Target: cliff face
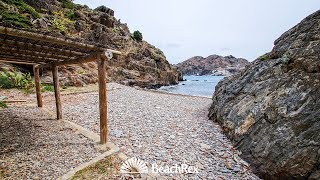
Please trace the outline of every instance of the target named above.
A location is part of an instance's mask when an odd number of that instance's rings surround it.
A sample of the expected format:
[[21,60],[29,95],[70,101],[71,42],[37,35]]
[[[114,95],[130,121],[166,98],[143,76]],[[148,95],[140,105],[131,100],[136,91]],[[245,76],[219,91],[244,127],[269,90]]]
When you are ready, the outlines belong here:
[[[69,37],[81,39],[105,45],[110,48],[123,52],[125,56],[120,56],[115,59],[108,61],[107,65],[108,81],[113,81],[129,85],[137,85],[143,87],[152,87],[162,85],[176,84],[181,77],[176,68],[169,64],[161,50],[144,41],[138,41],[133,38],[127,25],[114,17],[114,11],[106,7],[102,6],[94,10],[82,5],[75,4],[68,0],[0,0],[0,25],[28,30],[36,31],[61,37]],[[64,66],[59,67],[60,79],[62,85],[80,86],[85,84],[97,82],[97,68],[96,63],[85,63],[87,64]],[[43,69],[42,81],[47,82],[51,82],[51,72],[47,69]],[[19,69],[25,71],[31,71],[32,68],[27,66],[19,66]],[[0,64],[0,68],[6,65]]]
[[229,76],[234,74],[245,67],[245,66],[249,64],[250,63],[246,60],[241,58],[236,58],[232,56],[224,56],[226,57],[216,55],[212,55],[206,58],[200,56],[196,56],[191,58],[176,65],[177,68],[185,75],[210,75],[225,76]]
[[262,177],[266,178],[299,179],[320,179],[320,10],[306,18],[300,23],[285,33],[278,39],[275,42],[274,48],[271,52],[260,57],[239,74],[227,78],[219,83],[213,96],[213,103],[210,109],[209,117],[213,120],[219,122],[241,152],[243,157],[256,167],[256,171],[260,173]]

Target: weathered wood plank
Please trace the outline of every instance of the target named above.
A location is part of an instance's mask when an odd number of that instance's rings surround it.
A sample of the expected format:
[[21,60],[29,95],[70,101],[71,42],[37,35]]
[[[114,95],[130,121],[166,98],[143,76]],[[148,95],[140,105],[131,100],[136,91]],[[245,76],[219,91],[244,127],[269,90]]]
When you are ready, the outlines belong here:
[[87,54],[85,53],[79,52],[77,51],[64,49],[52,47],[46,46],[44,45],[34,44],[26,42],[19,42],[11,40],[5,39],[7,40],[1,39],[0,38],[0,43],[4,45],[12,46],[17,47],[24,49],[33,49],[34,51],[50,53],[54,53],[61,54],[67,56],[71,56],[69,55],[76,56],[83,56]]
[[34,75],[35,81],[36,92],[37,98],[37,103],[38,107],[43,107],[43,105],[41,91],[40,79],[39,66],[33,66]]
[[106,82],[106,66],[105,68],[106,63],[105,59],[101,58],[101,55],[98,55],[97,58],[98,67],[99,87],[99,100],[100,120],[100,143],[102,144],[106,144],[108,140],[108,134],[107,115],[107,101]]
[[[63,65],[67,65],[76,64],[92,62],[97,60],[99,54],[101,54],[101,52],[96,52],[98,53],[95,53],[88,55],[87,56],[75,59],[73,59],[57,62],[52,62],[55,64],[59,66]],[[44,68],[51,66],[53,65],[50,63],[47,64],[44,64],[40,66]]]
[[104,48],[95,46],[94,45],[86,44],[78,42],[73,41],[68,39],[63,39],[55,37],[45,35],[31,32],[24,31],[6,27],[0,26],[0,34],[3,34],[17,37],[35,40],[36,41],[47,42],[51,44],[57,44],[62,46],[69,47],[77,48],[85,50],[95,50],[97,51],[102,50],[103,52]]
[[22,60],[18,60],[20,61],[14,59],[8,58],[1,58],[0,56],[0,62],[6,63],[17,64],[21,64],[32,65],[36,65],[38,64],[31,61],[25,60],[26,61]]
[[62,119],[62,111],[60,95],[60,91],[58,75],[58,66],[56,66],[55,64],[53,65],[52,66],[53,82],[54,86],[55,96],[56,104],[56,108],[57,118],[58,120]]

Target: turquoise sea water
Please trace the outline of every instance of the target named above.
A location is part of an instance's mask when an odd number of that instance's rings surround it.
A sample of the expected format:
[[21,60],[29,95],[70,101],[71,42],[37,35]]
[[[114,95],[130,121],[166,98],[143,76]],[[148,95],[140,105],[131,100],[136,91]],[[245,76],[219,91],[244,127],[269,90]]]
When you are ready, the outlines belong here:
[[201,96],[212,97],[215,87],[219,81],[223,79],[225,77],[221,76],[184,76],[185,81],[180,82],[178,85],[161,87],[159,90],[178,94]]

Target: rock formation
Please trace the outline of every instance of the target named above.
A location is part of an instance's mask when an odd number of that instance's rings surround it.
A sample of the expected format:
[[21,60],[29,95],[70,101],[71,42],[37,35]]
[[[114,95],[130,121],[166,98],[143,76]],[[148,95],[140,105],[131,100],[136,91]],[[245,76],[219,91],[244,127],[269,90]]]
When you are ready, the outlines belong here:
[[[107,62],[107,73],[108,81],[113,81],[129,85],[137,85],[143,87],[156,87],[162,85],[177,84],[181,75],[176,68],[169,64],[161,50],[144,41],[140,42],[135,41],[126,24],[122,23],[114,17],[114,11],[104,6],[99,7],[93,10],[85,6],[75,4],[69,0],[4,0],[0,2],[0,25],[49,34],[61,37],[70,37],[102,44],[112,49],[119,50],[125,54]],[[97,68],[96,63],[87,63],[79,66],[77,65],[63,66],[59,67],[61,85],[78,86],[97,82]],[[42,81],[49,83],[52,81],[50,69],[43,69]],[[26,66],[19,66],[20,69],[32,72],[32,67]],[[4,64],[0,64],[0,67],[4,67]]]
[[245,67],[245,66],[250,63],[246,60],[242,58],[236,58],[230,55],[231,56],[224,56],[226,57],[216,55],[212,55],[205,58],[200,56],[196,56],[191,58],[176,65],[177,68],[181,71],[183,75],[208,75],[225,76],[229,76],[234,74]]
[[233,141],[237,147],[242,153],[242,157],[249,161],[263,178],[270,179],[274,179],[278,178],[285,179],[320,179],[320,11],[318,11],[303,20],[302,22],[283,34],[280,38],[275,41],[275,45],[272,51],[260,57],[251,64],[244,70],[234,76],[228,77],[217,85],[213,98],[213,103],[210,109],[209,115],[210,119],[216,121],[222,125],[225,132]]

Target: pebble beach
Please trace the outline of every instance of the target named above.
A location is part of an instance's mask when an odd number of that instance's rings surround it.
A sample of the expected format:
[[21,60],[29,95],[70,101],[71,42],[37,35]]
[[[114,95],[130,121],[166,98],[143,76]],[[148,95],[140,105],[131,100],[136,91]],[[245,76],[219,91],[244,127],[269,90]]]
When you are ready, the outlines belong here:
[[[146,162],[147,166],[150,167],[155,163],[159,166],[171,166],[185,164],[199,168],[199,173],[195,174],[160,174],[163,178],[218,179],[259,179],[256,175],[252,173],[251,168],[248,164],[239,157],[239,152],[235,150],[231,143],[223,133],[219,125],[207,119],[208,108],[212,102],[210,98],[179,95],[164,93],[125,86],[114,83],[108,83],[108,117],[109,141],[120,147],[120,151],[124,153],[129,157],[136,157]],[[63,118],[73,122],[98,134],[99,132],[98,92],[89,92],[62,96]],[[52,103],[49,108],[54,111],[54,104]]]
[[[250,165],[239,157],[240,154],[224,134],[220,126],[214,122],[210,121],[207,116],[209,106],[213,101],[209,98],[185,95],[171,94],[158,91],[125,86],[115,83],[107,83],[108,119],[109,141],[120,147],[120,152],[130,157],[136,157],[145,162],[149,169],[155,164],[159,167],[170,167],[184,164],[197,168],[198,172],[193,174],[183,173],[160,173],[154,175],[163,179],[260,179],[252,171]],[[0,110],[1,125],[0,134],[1,145],[0,150],[0,169],[7,179],[23,178],[44,179],[55,179],[66,173],[71,169],[98,156],[102,153],[95,147],[95,143],[77,132],[67,124],[56,120],[45,111],[35,107],[35,94],[26,95],[15,91],[1,92],[11,99],[26,99],[28,107],[20,103],[9,106],[9,108]],[[86,91],[82,89],[80,93],[63,93],[61,97],[63,110],[63,118],[79,125],[99,135],[99,130],[98,93],[93,87]],[[55,113],[54,94],[50,92],[43,94],[44,107]]]

